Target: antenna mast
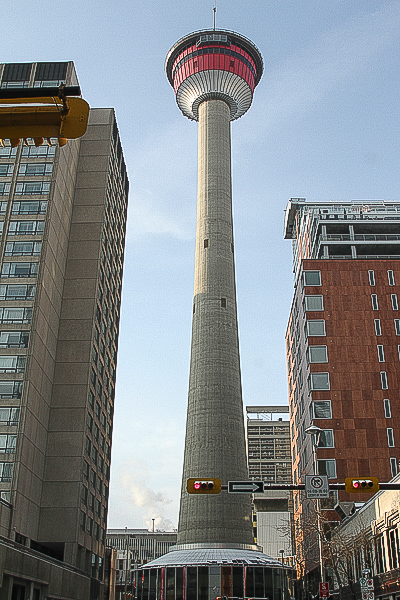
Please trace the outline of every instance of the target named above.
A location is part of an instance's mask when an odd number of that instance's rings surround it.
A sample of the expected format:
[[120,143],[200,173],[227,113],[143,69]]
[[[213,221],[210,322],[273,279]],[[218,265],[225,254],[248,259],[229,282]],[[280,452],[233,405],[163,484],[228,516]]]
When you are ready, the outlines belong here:
[[214,0],[213,15],[213,28],[215,31],[216,27],[216,4],[217,0]]

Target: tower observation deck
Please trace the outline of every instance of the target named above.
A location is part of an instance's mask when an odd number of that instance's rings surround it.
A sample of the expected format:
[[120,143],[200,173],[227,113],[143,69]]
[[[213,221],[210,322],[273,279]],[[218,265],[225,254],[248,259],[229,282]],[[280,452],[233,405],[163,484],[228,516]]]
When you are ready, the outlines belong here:
[[196,249],[191,354],[185,450],[177,548],[218,548],[255,549],[252,532],[250,497],[238,494],[189,495],[186,490],[187,478],[220,478],[223,485],[230,481],[248,479],[246,456],[239,353],[235,278],[232,209],[230,122],[242,116],[250,108],[254,90],[262,75],[263,65],[261,54],[252,42],[237,33],[223,30],[206,30],[192,33],[179,40],[172,48],[166,57],[166,74],[175,91],[177,103],[184,115],[199,122],[198,143],[198,180]]

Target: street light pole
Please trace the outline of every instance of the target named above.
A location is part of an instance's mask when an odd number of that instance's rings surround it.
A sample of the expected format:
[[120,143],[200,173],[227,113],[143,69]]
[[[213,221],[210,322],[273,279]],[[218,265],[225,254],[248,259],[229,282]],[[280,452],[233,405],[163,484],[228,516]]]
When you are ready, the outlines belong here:
[[285,596],[284,587],[284,580],[285,582],[284,575],[284,551],[285,553],[284,549],[280,549],[279,552],[281,556],[281,562],[282,566],[281,573],[281,580],[282,596],[282,600],[284,600]]
[[[315,425],[310,425],[305,431],[305,433],[315,437],[311,438],[313,454],[313,463],[314,475],[318,475],[317,462],[317,449],[319,445],[320,437],[321,433],[323,430]],[[320,575],[321,582],[324,582],[324,570],[323,559],[322,536],[321,526],[320,511],[320,502],[317,497],[315,506],[316,510],[317,520],[318,542]]]
[[126,543],[126,566],[125,573],[124,594],[124,600],[127,600],[127,592],[128,576],[129,571],[130,573],[129,556],[129,539],[127,529],[127,527],[125,527]]

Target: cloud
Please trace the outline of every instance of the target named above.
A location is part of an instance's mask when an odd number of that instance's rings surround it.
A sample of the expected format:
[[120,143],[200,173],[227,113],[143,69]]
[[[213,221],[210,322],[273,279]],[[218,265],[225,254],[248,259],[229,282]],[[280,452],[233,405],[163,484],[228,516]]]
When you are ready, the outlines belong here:
[[400,38],[400,2],[387,2],[379,11],[355,17],[319,39],[282,64],[278,64],[273,71],[268,71],[268,62],[266,65],[263,84],[256,92],[256,101],[253,111],[254,117],[259,120],[258,134],[265,135],[265,131],[273,128],[300,112],[307,110],[346,80],[370,66],[380,53]]
[[172,521],[163,514],[163,507],[172,504],[173,501],[161,492],[156,492],[145,484],[145,482],[132,471],[123,473],[121,477],[121,485],[127,492],[127,499],[133,505],[142,509],[141,514],[143,520],[150,531],[153,527],[153,518],[154,520],[154,528],[159,530],[168,531],[173,531],[175,527]]

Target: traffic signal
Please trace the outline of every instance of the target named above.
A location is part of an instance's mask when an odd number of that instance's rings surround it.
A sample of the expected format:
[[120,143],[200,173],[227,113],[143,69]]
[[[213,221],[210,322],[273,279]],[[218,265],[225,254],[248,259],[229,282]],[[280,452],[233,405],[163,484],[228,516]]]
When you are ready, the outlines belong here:
[[60,88],[30,88],[7,90],[0,90],[0,145],[4,146],[4,140],[10,140],[11,147],[17,146],[21,139],[33,138],[35,145],[42,145],[45,139],[57,138],[60,146],[64,146],[68,139],[75,139],[81,137],[86,132],[89,113],[89,106],[86,101],[79,97],[73,97],[68,91],[72,90],[76,93],[77,88],[70,88],[61,85]]
[[191,478],[187,480],[187,490],[189,494],[219,494],[221,491],[221,480],[217,478],[200,479],[198,478]]
[[345,478],[345,488],[348,493],[374,493],[379,491],[379,483],[377,477],[370,477],[366,478]]

